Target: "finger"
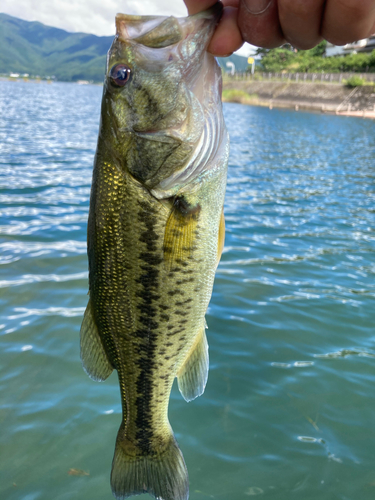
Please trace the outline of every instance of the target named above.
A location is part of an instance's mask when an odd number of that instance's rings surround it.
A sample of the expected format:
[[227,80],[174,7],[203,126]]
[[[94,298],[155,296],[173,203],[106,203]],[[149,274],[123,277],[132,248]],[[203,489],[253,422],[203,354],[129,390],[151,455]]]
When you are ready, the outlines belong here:
[[[187,8],[189,15],[193,15],[197,13],[205,10],[209,8],[215,4],[219,0],[183,0]],[[238,7],[239,0],[222,0],[224,7],[229,6]]]
[[[227,56],[240,48],[243,43],[242,37],[238,27],[237,20],[238,6],[239,0],[223,0],[222,2],[224,7],[222,16],[209,45],[207,50],[217,56]],[[186,6],[188,10],[189,16],[208,8],[215,4],[217,0],[184,0]]]
[[193,15],[197,13],[205,10],[209,8],[214,5],[217,1],[218,0],[184,0],[184,2],[187,8],[188,12],[189,15]]
[[228,56],[241,47],[243,43],[242,37],[237,23],[238,9],[235,7],[229,6],[224,8],[220,22],[212,38],[207,50],[217,56]]
[[240,0],[238,16],[238,24],[244,40],[254,45],[266,48],[273,48],[285,43],[285,42],[279,21],[277,0]]
[[300,49],[310,49],[317,45],[322,39],[320,34],[321,22],[323,16],[325,0],[278,0],[278,9],[281,28],[285,38],[291,45]]
[[343,45],[347,43],[366,38],[373,33],[375,21],[375,2],[372,0],[327,0],[321,31],[322,36],[330,42],[336,45]]

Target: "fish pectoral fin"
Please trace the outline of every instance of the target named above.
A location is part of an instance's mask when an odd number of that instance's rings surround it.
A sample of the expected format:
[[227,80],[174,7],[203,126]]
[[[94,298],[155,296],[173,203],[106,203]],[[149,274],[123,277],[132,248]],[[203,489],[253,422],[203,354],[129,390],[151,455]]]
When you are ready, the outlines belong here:
[[181,393],[184,398],[188,402],[203,394],[207,382],[209,365],[208,345],[204,328],[203,327],[184,364],[178,374],[178,386]]
[[177,196],[174,201],[172,210],[167,221],[164,238],[164,260],[166,265],[169,269],[176,265],[186,261],[190,258],[192,258],[194,253],[197,228],[201,208],[199,204],[194,206],[189,203],[183,196]]
[[91,301],[90,299],[85,311],[80,333],[80,344],[81,358],[84,370],[94,381],[104,381],[113,372],[113,367],[108,358],[106,353],[95,322],[92,311]]
[[217,265],[219,264],[224,246],[225,238],[225,222],[224,211],[222,210],[219,226],[218,237],[218,248],[217,261]]

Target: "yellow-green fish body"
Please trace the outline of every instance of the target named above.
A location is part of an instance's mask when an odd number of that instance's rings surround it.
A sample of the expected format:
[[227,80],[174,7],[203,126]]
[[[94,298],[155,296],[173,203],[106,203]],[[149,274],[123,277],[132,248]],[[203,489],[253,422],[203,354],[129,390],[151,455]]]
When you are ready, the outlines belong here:
[[114,369],[118,371],[123,409],[123,418],[117,439],[111,477],[113,494],[120,499],[147,491],[159,500],[184,500],[188,498],[188,478],[184,460],[175,440],[168,418],[168,405],[171,388],[176,375],[182,396],[189,401],[203,393],[208,374],[208,349],[205,332],[205,315],[212,291],[214,276],[224,240],[223,208],[228,154],[228,138],[222,116],[219,86],[222,78],[216,62],[205,50],[222,9],[217,6],[208,11],[184,19],[117,15],[117,36],[108,55],[107,75],[103,96],[101,124],[94,169],[88,228],[88,242],[90,297],[81,330],[81,355],[85,371],[96,380],[105,380]]

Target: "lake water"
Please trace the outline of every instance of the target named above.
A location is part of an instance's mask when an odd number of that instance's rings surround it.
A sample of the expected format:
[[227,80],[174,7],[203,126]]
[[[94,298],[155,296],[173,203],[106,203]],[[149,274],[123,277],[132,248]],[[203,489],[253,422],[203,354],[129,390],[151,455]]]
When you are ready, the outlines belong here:
[[[375,492],[375,121],[226,104],[224,110],[232,141],[226,204],[226,243],[207,317],[210,352],[210,373],[205,395],[187,405],[174,386],[170,404],[170,418],[189,470],[191,500],[245,500],[254,496],[266,500],[374,500]],[[93,158],[96,144],[102,90],[100,86],[13,82],[1,81],[0,88],[0,498],[4,500],[111,500],[109,477],[115,439],[120,421],[120,401],[116,373],[101,385],[90,380],[80,366],[78,337],[88,291],[86,244],[86,228]]]

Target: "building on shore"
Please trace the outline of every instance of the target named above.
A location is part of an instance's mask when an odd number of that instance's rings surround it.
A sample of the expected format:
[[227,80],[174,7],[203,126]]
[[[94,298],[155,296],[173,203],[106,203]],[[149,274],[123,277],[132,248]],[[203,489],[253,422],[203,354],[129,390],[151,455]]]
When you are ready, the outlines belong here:
[[375,35],[365,39],[349,43],[343,46],[337,46],[327,42],[326,53],[326,57],[339,56],[346,55],[354,53],[366,52],[370,52],[375,49]]

